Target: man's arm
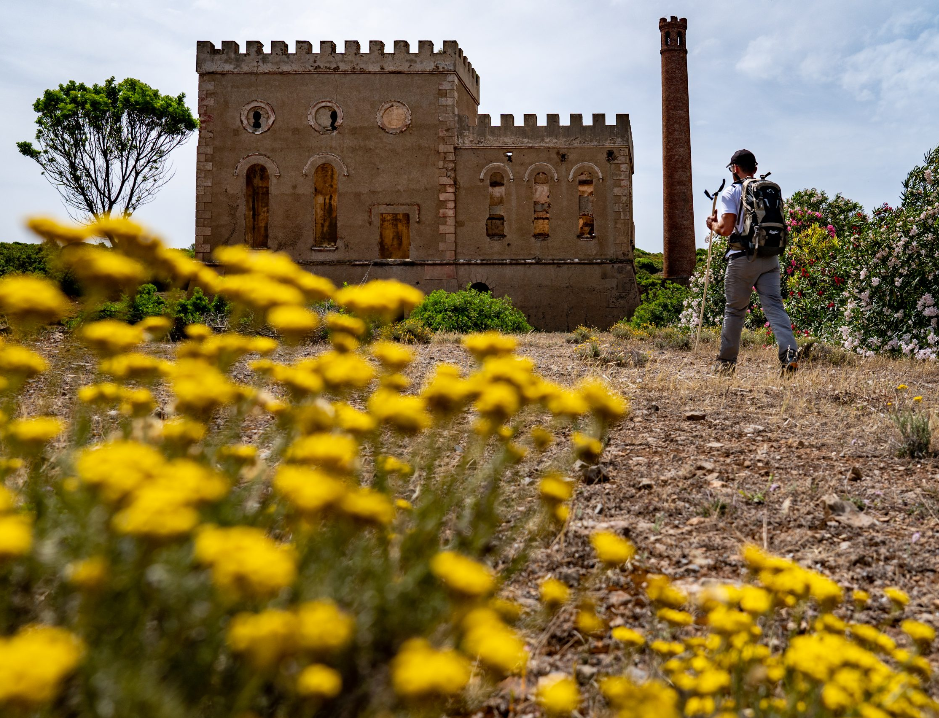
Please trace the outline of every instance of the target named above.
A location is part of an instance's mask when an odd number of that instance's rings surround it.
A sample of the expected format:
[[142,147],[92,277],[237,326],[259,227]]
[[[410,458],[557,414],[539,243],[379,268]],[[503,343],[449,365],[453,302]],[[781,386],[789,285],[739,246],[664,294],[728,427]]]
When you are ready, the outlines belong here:
[[717,216],[716,209],[714,213],[706,219],[708,229],[722,236],[729,236],[733,233],[736,222],[736,214],[726,213],[721,216],[718,221]]

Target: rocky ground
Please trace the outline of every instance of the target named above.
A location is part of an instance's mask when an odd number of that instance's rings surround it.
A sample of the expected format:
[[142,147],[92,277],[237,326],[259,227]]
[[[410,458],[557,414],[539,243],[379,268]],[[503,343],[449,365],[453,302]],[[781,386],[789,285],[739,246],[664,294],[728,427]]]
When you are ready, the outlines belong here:
[[[587,373],[600,374],[631,400],[630,418],[614,429],[602,463],[602,481],[577,488],[569,526],[537,548],[527,568],[511,580],[509,596],[534,608],[539,580],[550,575],[576,587],[594,568],[588,536],[603,526],[630,537],[640,551],[633,575],[608,573],[597,582],[598,612],[611,625],[627,625],[647,630],[652,624],[650,607],[638,586],[645,573],[665,573],[690,590],[710,580],[739,581],[744,573],[739,549],[751,542],[830,575],[847,589],[867,589],[875,598],[865,617],[876,624],[886,616],[886,603],[878,589],[895,584],[911,594],[907,615],[939,626],[939,460],[898,458],[898,434],[887,414],[918,395],[926,409],[939,407],[939,366],[875,358],[839,365],[820,361],[805,363],[795,378],[779,378],[774,349],[754,347],[743,351],[736,376],[722,379],[710,373],[713,346],[702,346],[697,352],[662,349],[638,342],[620,347],[649,357],[641,366],[614,366],[581,359],[562,334],[533,334],[521,340],[520,353],[532,357],[542,375],[568,385]],[[498,699],[489,703],[488,715],[525,714],[527,689],[539,674],[572,670],[587,684],[598,674],[624,668],[607,641],[584,637],[573,628],[573,608],[531,632],[534,658],[527,685],[510,679]],[[59,368],[33,387],[22,406],[27,413],[66,413],[76,387],[91,380],[95,364],[60,333],[43,340],[43,349]],[[505,498],[507,524],[535,500],[537,466],[524,462],[513,476]],[[412,372],[417,381],[438,360],[470,365],[470,360],[454,337],[441,337],[421,348]],[[319,346],[300,349],[300,353],[316,353]],[[618,342],[603,334],[601,344]]]

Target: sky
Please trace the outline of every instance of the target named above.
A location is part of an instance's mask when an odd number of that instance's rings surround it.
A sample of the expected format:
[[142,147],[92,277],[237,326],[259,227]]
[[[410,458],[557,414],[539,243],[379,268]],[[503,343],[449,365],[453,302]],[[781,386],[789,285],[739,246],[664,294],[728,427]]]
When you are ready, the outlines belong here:
[[[186,93],[194,113],[197,93],[195,50],[197,40],[263,41],[312,41],[342,41],[408,40],[415,49],[418,40],[457,40],[481,77],[481,112],[493,115],[537,113],[543,125],[547,113],[568,114],[630,114],[635,150],[634,200],[637,247],[662,251],[661,91],[658,18],[675,15],[689,19],[687,37],[696,242],[703,247],[710,204],[703,194],[729,175],[724,168],[735,149],[749,148],[787,195],[806,186],[844,195],[871,209],[885,202],[896,205],[904,176],[939,139],[939,0],[786,0],[715,3],[696,0],[477,0],[473,2],[346,0],[330,3],[295,0],[34,0],[27,2],[0,1],[0,91],[5,99],[0,118],[0,241],[31,241],[22,225],[24,217],[37,214],[67,215],[56,191],[40,174],[38,165],[16,152],[15,141],[34,139],[33,101],[46,89],[74,79],[88,83],[132,76],[168,94]],[[151,203],[134,215],[177,247],[193,242],[196,141],[194,137],[171,156],[176,175]]]

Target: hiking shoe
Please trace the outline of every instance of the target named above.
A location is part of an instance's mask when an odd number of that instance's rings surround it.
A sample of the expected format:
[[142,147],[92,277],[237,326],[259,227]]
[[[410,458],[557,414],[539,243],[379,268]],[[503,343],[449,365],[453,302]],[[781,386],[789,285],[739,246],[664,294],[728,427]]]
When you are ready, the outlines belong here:
[[785,364],[781,368],[781,376],[788,377],[794,376],[799,367],[799,363],[796,359]]
[[735,374],[736,362],[729,361],[717,360],[714,365],[713,370],[716,375],[720,377],[731,377]]

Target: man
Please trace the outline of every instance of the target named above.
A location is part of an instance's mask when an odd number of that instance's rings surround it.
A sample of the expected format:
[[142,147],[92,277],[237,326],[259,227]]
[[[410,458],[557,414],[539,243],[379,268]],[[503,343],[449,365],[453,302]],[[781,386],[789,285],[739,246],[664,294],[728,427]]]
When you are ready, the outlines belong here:
[[[717,364],[718,373],[728,375],[733,373],[739,352],[741,334],[753,287],[758,293],[763,311],[777,340],[779,360],[784,374],[792,374],[798,367],[798,347],[791,328],[791,322],[782,302],[780,287],[780,269],[778,256],[755,257],[751,262],[744,251],[728,249],[725,255],[728,261],[725,277],[725,295],[726,305]],[[720,194],[717,210],[705,220],[709,230],[726,237],[743,232],[742,189],[743,180],[754,176],[757,170],[757,162],[752,152],[743,148],[734,153],[728,166],[734,177],[734,183]]]

